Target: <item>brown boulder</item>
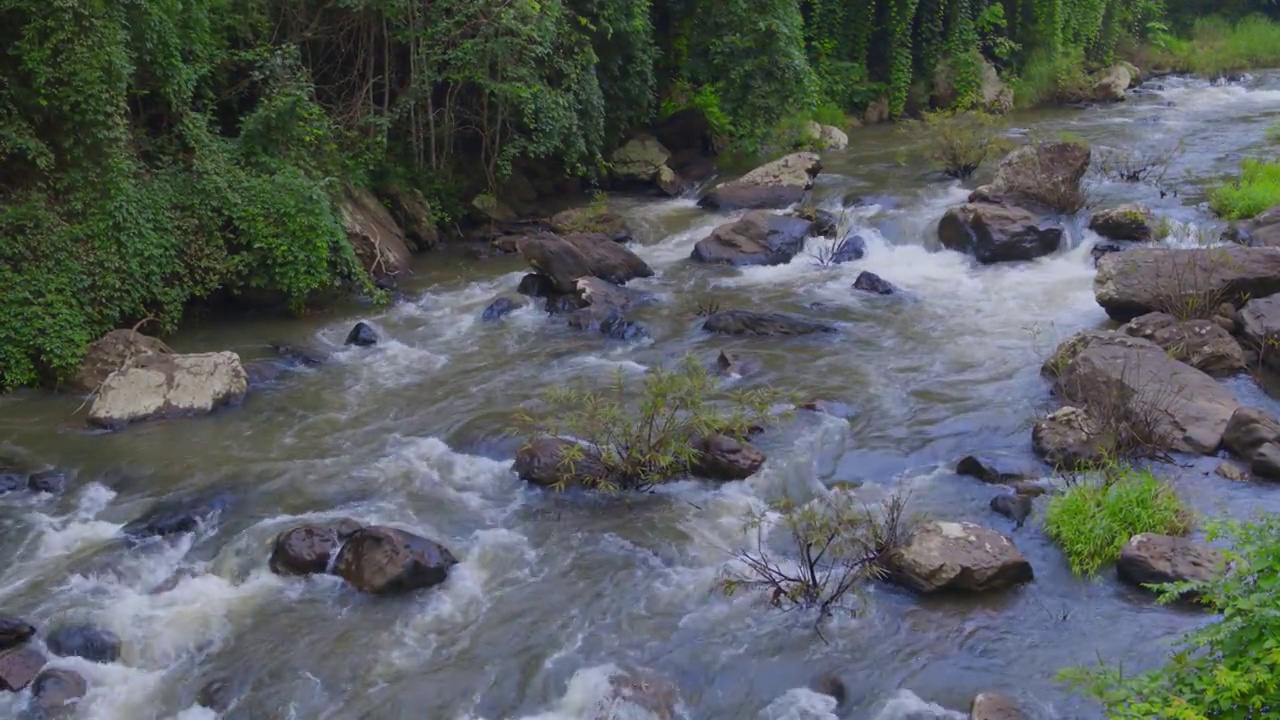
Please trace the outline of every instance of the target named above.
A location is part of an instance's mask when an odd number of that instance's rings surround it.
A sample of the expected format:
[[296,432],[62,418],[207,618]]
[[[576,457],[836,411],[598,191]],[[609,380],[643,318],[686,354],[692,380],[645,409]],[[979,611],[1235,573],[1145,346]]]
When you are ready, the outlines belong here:
[[1077,201],[1080,182],[1091,161],[1091,151],[1087,145],[1070,142],[1054,142],[1023,146],[1009,153],[1001,162],[992,183],[976,188],[969,196],[969,203],[985,202],[1017,205],[1069,211],[1076,208],[1061,206]]
[[947,210],[938,225],[938,237],[946,249],[972,254],[982,264],[1035,259],[1058,250],[1063,237],[1062,228],[1019,207],[984,202],[959,205]]
[[348,187],[339,206],[341,216],[348,239],[366,270],[376,279],[392,278],[409,270],[411,255],[408,241],[403,230],[383,203],[366,190]]
[[330,526],[305,525],[284,531],[277,536],[269,562],[269,569],[277,575],[298,575],[327,573],[332,557],[341,548],[342,541],[360,529],[360,524],[354,520],[343,519]]
[[752,265],[776,265],[789,263],[803,248],[814,223],[806,219],[778,215],[763,211],[752,211],[737,220],[718,226],[709,236],[697,242],[691,256],[693,260],[709,263],[721,263],[741,266]]
[[1280,248],[1229,247],[1182,249],[1160,248],[1139,248],[1117,253],[1110,253],[1098,258],[1094,288],[1096,300],[1113,320],[1126,321],[1151,312],[1213,311],[1224,302],[1239,304],[1247,298],[1264,298],[1280,292]]
[[817,154],[810,152],[802,152],[789,155],[759,167],[736,180],[718,185],[699,201],[699,206],[716,209],[780,208],[799,202],[812,187],[815,178],[822,166]]
[[1027,720],[1027,716],[1022,712],[1012,700],[1004,696],[993,693],[981,693],[973,699],[970,709],[970,720]]
[[1000,590],[1033,580],[1033,569],[1009,538],[997,532],[971,523],[936,521],[922,525],[899,547],[890,552],[886,562],[890,577],[896,582],[923,593],[932,593],[944,591],[983,592]]
[[1215,321],[1199,319],[1181,321],[1166,313],[1157,312],[1138,317],[1119,329],[1128,336],[1146,339],[1161,347],[1172,357],[1215,377],[1229,376],[1245,370],[1244,355],[1239,343]]
[[540,437],[526,443],[518,450],[512,469],[520,479],[540,487],[585,485],[589,487],[608,476],[596,454],[580,444],[558,438]]
[[22,646],[0,652],[0,690],[12,692],[20,692],[32,683],[47,662],[45,656],[37,650],[28,646]]
[[352,535],[339,551],[333,571],[362,593],[385,594],[408,592],[441,584],[447,579],[450,568],[458,562],[445,546],[405,531],[387,527],[374,526],[361,529]]
[[79,371],[69,380],[69,386],[73,389],[84,392],[94,392],[104,383],[110,374],[122,368],[128,360],[150,354],[169,355],[175,352],[159,339],[128,329],[118,329],[111,331],[89,345]]
[[728,481],[744,480],[759,471],[766,461],[764,453],[750,443],[719,434],[694,440],[692,447],[699,454],[691,470],[695,476],[713,480]]
[[1204,582],[1212,580],[1221,569],[1222,557],[1216,550],[1200,545],[1186,538],[1150,533],[1143,533],[1132,537],[1122,550],[1117,566],[1117,574],[1121,580],[1140,587],[1174,582]]
[[1114,240],[1133,241],[1148,241],[1152,239],[1154,232],[1153,228],[1155,220],[1154,215],[1147,207],[1137,204],[1126,204],[1118,207],[1100,211],[1090,217],[1088,228],[1103,237]]
[[1240,458],[1248,463],[1250,471],[1256,475],[1271,479],[1280,479],[1280,422],[1265,410],[1249,407],[1241,407],[1232,416],[1225,430],[1223,440],[1224,445]]
[[653,270],[641,259],[629,250],[602,234],[569,234],[562,236],[546,233],[522,237],[517,244],[519,252],[536,271],[550,278],[555,289],[560,292],[575,292],[577,278],[594,276],[615,284],[622,284],[632,279],[653,276]]

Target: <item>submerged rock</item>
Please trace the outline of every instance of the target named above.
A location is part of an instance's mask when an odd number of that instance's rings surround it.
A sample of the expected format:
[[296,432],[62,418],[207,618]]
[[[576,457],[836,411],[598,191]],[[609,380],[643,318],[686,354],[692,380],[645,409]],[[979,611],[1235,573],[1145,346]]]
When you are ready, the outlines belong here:
[[692,447],[698,454],[691,470],[695,476],[713,480],[726,481],[744,480],[759,471],[764,465],[766,458],[763,452],[750,443],[719,434],[694,440]]
[[680,704],[678,690],[672,683],[647,669],[619,670],[609,676],[610,689],[597,705],[594,711],[586,716],[584,720],[678,720],[677,710]]
[[800,335],[816,333],[833,333],[837,331],[836,326],[785,313],[764,313],[745,310],[726,310],[711,314],[702,326],[705,331],[721,334],[732,335]]
[[834,245],[827,259],[827,265],[837,265],[861,259],[866,255],[866,241],[860,234],[851,234],[842,239]]
[[995,454],[991,455],[968,455],[957,462],[955,470],[958,475],[973,477],[988,483],[1009,483],[1039,477],[1042,473],[1036,468],[1015,458]]
[[89,345],[79,370],[69,382],[70,388],[83,392],[92,392],[98,389],[110,375],[125,366],[128,361],[149,354],[169,355],[175,352],[161,340],[130,329],[117,329],[109,332]]
[[644,326],[637,322],[627,319],[621,312],[615,311],[608,314],[599,324],[598,329],[600,333],[613,340],[630,342],[649,338],[650,334]]
[[814,223],[805,219],[784,216],[762,211],[752,211],[737,220],[719,226],[713,230],[709,236],[697,242],[690,258],[700,262],[728,264],[740,266],[757,265],[776,265],[789,263],[803,248]]
[[1117,563],[1117,574],[1121,580],[1140,587],[1148,585],[1191,581],[1202,582],[1211,581],[1222,568],[1223,558],[1219,552],[1185,538],[1151,533],[1136,534],[1124,547]]
[[1032,497],[1016,493],[1003,493],[992,498],[989,504],[991,510],[1010,519],[1015,522],[1015,529],[1019,529],[1024,525],[1026,518],[1030,516],[1032,511]]
[[161,537],[190,532],[194,532],[203,525],[213,521],[218,515],[230,506],[230,500],[225,496],[214,496],[209,498],[179,499],[160,503],[143,516],[130,522],[123,527],[122,532],[128,539],[139,540],[152,537]]
[[938,226],[938,236],[945,248],[973,255],[980,263],[987,264],[1002,262],[1031,260],[1055,252],[1060,246],[1063,236],[1063,229],[1054,223],[1048,222],[1019,207],[986,203],[967,203],[947,210]]
[[1131,203],[1098,212],[1090,216],[1088,228],[1101,236],[1113,240],[1145,242],[1151,240],[1154,233],[1153,228],[1155,221],[1154,215],[1146,206]]
[[433,541],[402,530],[387,527],[374,526],[361,529],[349,538],[338,553],[333,571],[359,591],[371,594],[387,594],[408,592],[441,584],[447,579],[450,568],[458,562],[447,548]]
[[492,321],[500,319],[520,308],[522,305],[519,301],[506,297],[499,297],[492,302],[482,313],[481,319],[485,321]]
[[955,591],[975,593],[1000,590],[1033,580],[1033,568],[1010,539],[997,532],[971,523],[936,521],[923,524],[899,547],[891,551],[886,561],[891,579],[914,590],[925,593]]
[[36,628],[30,623],[18,617],[0,614],[0,651],[9,649],[26,643],[36,632]]
[[1265,298],[1280,292],[1280,248],[1223,247],[1184,249],[1160,248],[1142,248],[1106,255],[1098,260],[1094,288],[1096,300],[1112,319],[1126,322],[1142,315],[1175,307],[1214,306],[1223,302],[1239,303],[1248,298]]
[[1124,334],[1149,340],[1163,349],[1172,357],[1188,364],[1212,376],[1221,377],[1235,374],[1245,369],[1244,355],[1240,345],[1229,332],[1213,321],[1196,319],[1181,321],[1166,313],[1151,313],[1132,320],[1120,329]]
[[548,277],[544,275],[536,273],[529,273],[522,277],[517,289],[517,293],[528,296],[543,298],[551,296],[556,292],[553,281]]
[[47,635],[45,641],[50,652],[62,657],[77,657],[98,663],[113,663],[120,658],[122,644],[120,638],[113,632],[85,624],[63,625]]
[[37,650],[29,646],[21,646],[0,652],[0,690],[12,692],[20,692],[29,686],[34,680],[47,662],[46,658]]
[[722,350],[717,357],[716,364],[717,371],[729,377],[742,377],[754,374],[759,371],[762,363],[753,359],[741,359],[737,356]]
[[130,423],[147,420],[208,413],[221,406],[239,403],[248,391],[248,375],[234,351],[183,355],[149,354],[136,359],[128,367],[114,373],[104,382],[89,410],[88,424],[114,430]]
[[298,575],[319,574],[327,572],[333,556],[341,546],[342,542],[360,529],[361,525],[356,520],[344,519],[329,525],[304,525],[287,530],[277,535],[269,562],[269,569],[277,575]]
[[817,153],[803,152],[790,155],[756,168],[739,179],[718,185],[698,202],[703,207],[728,210],[737,209],[781,208],[799,202],[812,187],[815,178],[822,166]]
[[853,283],[853,289],[874,294],[885,295],[897,294],[898,290],[894,285],[875,274],[868,271],[861,271]]
[[970,709],[970,720],[1027,720],[1027,716],[1022,712],[1012,700],[1002,695],[991,693],[980,693],[973,699]]
[[61,494],[65,488],[66,480],[66,474],[58,470],[43,470],[31,474],[27,479],[27,487],[34,492],[54,494]]
[[580,485],[593,485],[595,481],[607,477],[598,456],[587,448],[571,441],[553,437],[540,437],[525,443],[517,452],[512,469],[520,479],[540,487],[549,487],[555,485],[575,486]]
[[32,689],[33,704],[41,714],[42,720],[69,716],[74,713],[75,707],[87,693],[88,687],[86,680],[78,673],[68,669],[58,668],[45,669],[35,680]]
[[376,345],[379,341],[378,333],[366,322],[360,321],[350,330],[344,342],[344,345],[352,345],[360,347],[367,347]]
[[15,472],[10,468],[0,468],[0,495],[19,490],[27,486],[27,477],[24,473]]
[[1265,410],[1251,407],[1241,407],[1232,416],[1224,432],[1223,443],[1238,457],[1248,463],[1249,469],[1253,474],[1270,479],[1280,479],[1280,421]]

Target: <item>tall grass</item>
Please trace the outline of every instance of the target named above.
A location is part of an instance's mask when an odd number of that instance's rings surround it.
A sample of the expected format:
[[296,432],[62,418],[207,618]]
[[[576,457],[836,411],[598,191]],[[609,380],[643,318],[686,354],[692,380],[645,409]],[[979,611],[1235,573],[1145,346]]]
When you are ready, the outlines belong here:
[[1210,191],[1210,207],[1224,219],[1235,220],[1250,218],[1268,209],[1280,205],[1280,160],[1269,161],[1252,159],[1247,159],[1241,162],[1241,173],[1239,179],[1234,182],[1216,187]]
[[1064,53],[1056,55],[1039,50],[1032,53],[1019,69],[1016,78],[1011,82],[1016,106],[1026,108],[1062,101],[1070,102],[1083,99],[1089,86],[1088,79],[1083,70],[1083,56],[1078,53]]
[[1280,67],[1280,24],[1262,16],[1250,16],[1233,23],[1221,17],[1211,16],[1197,20],[1191,31],[1189,40],[1175,38],[1164,34],[1153,38],[1152,45],[1142,53],[1145,67],[1164,67],[1212,78],[1229,73],[1252,69]]
[[1094,576],[1100,568],[1117,560],[1124,546],[1133,535],[1147,532],[1182,536],[1191,530],[1192,516],[1171,487],[1148,470],[1125,465],[1111,465],[1104,468],[1099,477],[1083,478],[1062,494],[1054,497],[1049,503],[1044,522],[1046,534],[1062,548],[1073,571],[1079,575]]

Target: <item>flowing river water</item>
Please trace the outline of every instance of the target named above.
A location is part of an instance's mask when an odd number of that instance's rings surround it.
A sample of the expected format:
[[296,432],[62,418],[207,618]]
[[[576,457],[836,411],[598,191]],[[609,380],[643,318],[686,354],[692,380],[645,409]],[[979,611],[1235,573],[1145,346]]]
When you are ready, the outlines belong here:
[[[325,317],[206,323],[171,339],[178,351],[235,350],[247,359],[268,356],[270,340],[332,347],[332,360],[253,391],[244,406],[199,419],[143,424],[113,435],[84,431],[80,398],[25,391],[0,398],[0,452],[67,468],[73,475],[63,496],[12,494],[0,498],[0,609],[45,626],[87,620],[122,637],[124,655],[114,664],[56,660],[90,680],[76,717],[95,720],[207,719],[220,716],[196,702],[200,688],[219,679],[235,699],[226,720],[591,720],[612,665],[651,667],[680,686],[686,717],[695,720],[960,719],[976,691],[1012,695],[1036,720],[1101,718],[1100,711],[1056,682],[1059,669],[1103,659],[1135,668],[1155,665],[1177,637],[1206,617],[1163,607],[1107,576],[1095,581],[1076,579],[1034,520],[1018,531],[986,508],[993,489],[951,472],[956,457],[975,451],[1027,451],[1030,421],[1052,404],[1038,364],[1069,333],[1107,323],[1092,294],[1092,234],[1076,219],[1069,249],[1035,262],[984,267],[938,246],[935,223],[968,189],[930,176],[918,140],[884,126],[855,132],[850,150],[826,154],[815,196],[833,210],[850,190],[869,199],[846,218],[869,240],[866,259],[825,269],[801,256],[787,266],[736,269],[690,264],[692,245],[731,215],[699,210],[692,199],[620,201],[638,229],[635,250],[657,273],[634,284],[662,300],[637,314],[655,339],[630,345],[575,331],[531,305],[496,323],[480,322],[479,313],[498,294],[512,294],[525,269],[517,257],[476,262],[453,250],[422,256],[407,299],[385,309],[355,307]],[[550,494],[525,487],[509,469],[517,441],[505,435],[514,408],[570,381],[607,382],[619,371],[632,377],[691,352],[712,360],[721,348],[761,361],[760,379],[790,393],[847,404],[849,418],[803,412],[758,440],[771,459],[750,481],[718,485],[682,481],[652,494],[622,499]],[[911,512],[975,521],[1009,533],[1035,566],[1036,582],[1006,595],[921,599],[887,586],[868,587],[861,616],[830,620],[819,640],[808,616],[766,610],[754,596],[718,596],[714,583],[742,536],[743,514],[782,494],[808,498],[836,481],[856,483],[867,500],[909,490]],[[1168,179],[1179,197],[1087,176],[1100,205],[1141,200],[1176,222],[1175,244],[1212,229],[1197,184],[1233,173],[1241,156],[1261,148],[1265,128],[1280,117],[1280,73],[1259,73],[1235,85],[1160,78],[1122,105],[1016,115],[1014,124],[1036,136],[1072,133],[1100,146],[1152,152],[1185,141]],[[408,528],[447,544],[462,561],[443,586],[401,598],[362,597],[332,577],[279,578],[265,568],[270,541],[280,530],[309,519],[345,516]],[[217,491],[234,501],[213,524],[185,537],[132,549],[118,541],[120,527],[166,496]],[[696,307],[711,298],[722,306],[795,311],[837,322],[841,332],[819,338],[720,338],[702,333]],[[1280,511],[1280,494],[1270,486],[1228,482],[1203,460],[1170,469],[1181,492],[1203,516],[1244,516],[1257,509]],[[847,707],[800,688],[822,673],[836,673],[850,688]],[[905,290],[901,297],[869,296],[849,287],[860,270],[874,271]],[[344,333],[362,317],[384,336],[375,348],[341,348]],[[1227,381],[1244,400],[1278,409],[1248,378]],[[18,716],[25,697],[0,694],[0,717]]]

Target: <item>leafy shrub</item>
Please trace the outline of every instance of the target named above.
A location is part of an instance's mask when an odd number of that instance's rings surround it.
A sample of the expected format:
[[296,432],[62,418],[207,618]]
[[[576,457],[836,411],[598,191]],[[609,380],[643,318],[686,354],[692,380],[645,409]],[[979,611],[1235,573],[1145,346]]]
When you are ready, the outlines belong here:
[[1083,69],[1083,59],[1078,51],[1054,53],[1035,49],[1019,69],[1017,76],[1012,82],[1015,104],[1020,107],[1033,107],[1059,101],[1069,102],[1083,99],[1090,85],[1089,80]]
[[1257,68],[1275,67],[1280,64],[1280,24],[1261,16],[1246,17],[1233,25],[1220,17],[1210,16],[1199,20],[1193,26],[1191,43],[1183,48],[1182,64],[1186,69],[1204,77],[1216,77],[1226,73]]
[[980,112],[937,111],[924,113],[921,120],[903,125],[903,132],[919,137],[923,136],[929,147],[929,157],[940,165],[944,173],[955,178],[966,178],[972,175],[984,161],[1002,156],[1013,148],[1013,144],[1003,133],[1003,120],[997,115]]
[[1225,219],[1234,220],[1250,218],[1272,207],[1280,205],[1280,161],[1270,161],[1247,159],[1241,162],[1241,175],[1235,182],[1218,186],[1210,191],[1210,205],[1213,210]]
[[1063,679],[1102,702],[1111,720],[1251,720],[1274,716],[1280,703],[1280,593],[1280,515],[1270,514],[1251,522],[1214,523],[1209,526],[1210,540],[1229,538],[1233,547],[1225,553],[1225,572],[1207,582],[1171,584],[1163,587],[1162,602],[1171,602],[1191,591],[1221,619],[1194,631],[1182,639],[1176,652],[1160,668],[1134,675],[1113,667],[1077,668],[1062,672]]
[[[580,453],[590,452],[601,467],[600,477],[591,478],[592,489],[609,490],[645,489],[686,474],[697,459],[696,439],[718,433],[743,440],[770,418],[770,410],[782,395],[764,387],[726,393],[717,398],[716,380],[696,357],[688,356],[674,369],[654,368],[646,375],[637,393],[619,370],[612,384],[599,391],[574,386],[550,390],[536,415],[524,410],[516,416],[517,431],[532,439],[545,436],[572,438],[586,444],[577,448]],[[569,462],[580,461],[582,457],[570,457]]]
[[[883,577],[881,562],[884,555],[899,544],[904,536],[904,498],[894,495],[874,509],[858,501],[851,492],[835,490],[804,504],[785,498],[765,511],[753,512],[748,517],[743,531],[752,537],[750,546],[732,553],[746,570],[729,569],[721,576],[719,589],[729,596],[742,589],[763,590],[769,594],[771,604],[782,609],[820,608],[820,619],[836,608],[856,609],[848,606],[849,597],[862,581]],[[784,560],[774,556],[767,546],[765,534],[774,525],[786,530],[789,550],[795,555]]]
[[1061,546],[1074,572],[1081,575],[1094,576],[1100,568],[1118,559],[1122,549],[1132,536],[1146,532],[1174,535],[1185,535],[1191,528],[1191,515],[1169,485],[1156,477],[1150,470],[1116,464],[1103,467],[1097,477],[1081,477],[1062,494],[1051,498],[1044,519],[1046,534]]

